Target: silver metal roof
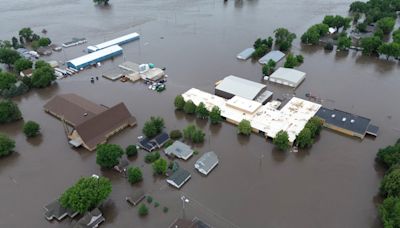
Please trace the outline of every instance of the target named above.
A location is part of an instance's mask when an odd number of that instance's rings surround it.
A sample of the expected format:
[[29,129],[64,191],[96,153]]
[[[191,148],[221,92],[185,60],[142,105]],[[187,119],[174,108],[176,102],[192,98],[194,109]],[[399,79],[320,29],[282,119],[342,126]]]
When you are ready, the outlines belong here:
[[202,173],[206,175],[218,164],[219,160],[215,152],[211,151],[210,151],[201,156],[196,162],[195,164],[195,168],[197,169]]
[[271,60],[275,61],[276,63],[280,61],[283,57],[284,59],[285,54],[282,52],[275,50],[276,51],[271,51],[265,55],[261,58],[259,59],[259,63],[264,64],[266,64]]
[[216,89],[222,91],[235,95],[248,99],[252,100],[257,96],[260,91],[266,87],[266,85],[259,83],[255,82],[242,78],[235,76],[231,75],[226,77],[216,86]]

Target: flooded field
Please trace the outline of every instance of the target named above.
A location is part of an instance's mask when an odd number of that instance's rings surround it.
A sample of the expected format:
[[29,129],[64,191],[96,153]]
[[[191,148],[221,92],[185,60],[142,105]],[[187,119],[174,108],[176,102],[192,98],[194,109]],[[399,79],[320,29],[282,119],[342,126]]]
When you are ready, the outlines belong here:
[[[392,143],[400,136],[400,108],[397,102],[400,83],[400,64],[366,57],[351,50],[348,54],[325,51],[321,48],[303,47],[296,39],[292,51],[305,56],[305,63],[298,68],[307,73],[307,77],[294,94],[303,98],[308,91],[324,98],[323,105],[344,110],[371,118],[373,123],[381,127],[378,138],[354,139],[325,129],[311,149],[294,153],[276,151],[270,140],[254,134],[248,138],[237,136],[235,126],[225,123],[217,127],[175,111],[172,103],[175,96],[193,87],[213,93],[214,82],[232,74],[261,82],[261,65],[248,61],[237,61],[235,55],[245,48],[250,47],[256,38],[270,36],[276,27],[285,27],[300,36],[310,25],[321,21],[325,14],[345,14],[351,0],[318,1],[302,0],[297,1],[283,0],[262,1],[258,0],[237,1],[191,0],[111,0],[110,7],[97,7],[89,0],[47,0],[29,1],[23,0],[7,2],[0,0],[0,39],[11,39],[21,27],[30,27],[38,33],[45,28],[53,42],[59,44],[75,37],[87,37],[89,46],[131,32],[142,34],[141,40],[123,46],[124,55],[106,63],[102,66],[59,81],[50,88],[34,91],[14,100],[19,104],[25,120],[34,120],[41,124],[43,136],[28,141],[21,132],[22,122],[0,126],[0,130],[16,140],[16,154],[0,160],[0,193],[2,201],[0,208],[0,227],[70,227],[75,221],[67,219],[60,223],[49,223],[43,216],[43,206],[56,198],[80,177],[97,173],[112,179],[113,191],[103,210],[106,221],[101,227],[166,227],[182,214],[181,194],[191,199],[184,212],[188,218],[198,217],[217,227],[280,227],[326,227],[330,228],[381,227],[377,215],[378,191],[382,170],[373,160],[378,149]],[[61,122],[45,113],[42,107],[52,96],[63,93],[76,93],[98,103],[110,106],[122,100],[137,119],[138,125],[111,138],[110,142],[125,147],[136,142],[145,121],[154,114],[164,117],[168,131],[184,127],[190,123],[195,123],[206,131],[206,142],[196,148],[202,153],[212,150],[218,154],[220,163],[208,177],[199,176],[193,166],[199,155],[179,164],[192,172],[192,179],[179,191],[168,186],[165,180],[153,177],[151,167],[142,161],[146,152],[141,151],[138,158],[130,161],[132,165],[142,167],[145,179],[141,185],[133,187],[113,171],[101,171],[95,160],[95,153],[71,148],[67,143]],[[166,68],[169,79],[166,92],[158,93],[149,90],[141,83],[112,82],[102,78],[91,85],[90,78],[116,66],[125,60],[141,63],[151,62]],[[162,205],[158,208],[150,207],[150,214],[144,219],[138,217],[136,208],[128,207],[124,197],[139,187],[145,189]],[[63,61],[82,55],[87,44],[66,49],[47,58]],[[274,84],[268,84],[269,89],[275,92],[274,98],[286,98],[294,93],[292,89]],[[170,207],[168,213],[162,213],[162,206]]]

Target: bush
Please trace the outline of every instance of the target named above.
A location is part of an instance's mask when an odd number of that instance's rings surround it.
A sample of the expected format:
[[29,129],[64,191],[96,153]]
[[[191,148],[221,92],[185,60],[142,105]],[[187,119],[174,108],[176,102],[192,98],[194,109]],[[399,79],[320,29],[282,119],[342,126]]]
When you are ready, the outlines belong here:
[[158,202],[154,202],[154,207],[156,208],[160,206],[160,203]]
[[8,123],[22,119],[22,116],[20,111],[17,105],[13,101],[9,100],[0,100],[0,124]]
[[35,88],[44,88],[50,86],[51,84],[56,78],[54,74],[54,69],[50,67],[42,67],[34,70],[31,78],[32,86]]
[[102,167],[103,168],[111,168],[119,164],[119,160],[123,154],[124,153],[123,149],[119,146],[114,144],[102,144],[98,146],[97,145],[96,154],[96,163]]
[[174,104],[176,109],[179,110],[183,110],[184,107],[186,102],[184,100],[182,96],[183,95],[178,95],[175,97]]
[[33,121],[29,121],[25,123],[23,127],[23,131],[27,138],[28,137],[33,137],[37,136],[40,132],[40,125],[37,123]]
[[293,55],[294,54],[289,53],[286,59],[286,63],[285,61],[284,66],[286,68],[293,68],[299,65],[297,58]]
[[171,131],[169,135],[171,139],[176,140],[181,138],[182,136],[182,132],[179,130],[174,130],[172,131]]
[[138,210],[139,217],[140,216],[142,217],[148,215],[148,209],[146,205],[142,203],[139,207]]
[[250,122],[247,120],[243,119],[238,125],[237,128],[238,128],[238,132],[239,134],[248,135],[246,136],[250,135],[252,130]]
[[311,147],[313,143],[313,140],[310,129],[306,128],[304,128],[299,134],[296,139],[297,143],[297,146],[300,148],[304,148]]
[[163,212],[166,213],[169,211],[168,207],[163,207]]
[[136,145],[130,145],[126,148],[125,152],[128,157],[130,157],[137,156],[138,152],[137,147]]
[[211,111],[209,115],[209,117],[212,125],[213,124],[218,124],[222,121],[221,112],[219,108],[220,107],[214,106]]
[[2,133],[0,133],[0,157],[6,156],[12,153],[14,148],[15,148],[15,141],[11,139],[6,135]]
[[385,228],[396,228],[400,227],[400,198],[396,197],[390,197],[386,199],[385,199],[381,205],[379,207],[379,215],[384,227]]
[[186,114],[194,114],[196,110],[196,105],[190,100],[188,100],[185,104],[183,109]]
[[198,118],[204,119],[208,118],[209,114],[209,113],[205,106],[203,102],[199,102],[201,103],[196,107],[195,112]]
[[174,143],[174,140],[170,139],[163,145],[163,148],[167,148],[168,147]]
[[165,159],[161,158],[159,158],[159,159],[155,161],[152,165],[154,173],[154,174],[161,175],[165,175],[168,167],[167,161]]
[[334,47],[332,43],[329,42],[325,44],[324,49],[328,51],[332,51]]
[[164,120],[160,117],[154,117],[152,116],[149,121],[146,121],[142,130],[143,134],[148,138],[152,138],[156,136],[157,134],[161,133],[164,127]]
[[289,147],[289,139],[288,135],[286,131],[281,130],[281,131],[278,132],[273,140],[273,143],[278,149],[283,151],[288,149]]
[[160,156],[159,152],[155,151],[157,152],[152,152],[147,154],[145,157],[145,162],[148,163],[152,163],[158,159],[160,158]]
[[142,172],[141,172],[140,168],[136,167],[129,167],[127,171],[128,181],[129,183],[134,184],[139,182],[143,180]]
[[153,198],[151,196],[147,196],[146,199],[146,200],[150,205],[153,201]]
[[196,126],[192,125],[188,125],[183,131],[183,136],[185,140],[188,140],[194,143],[202,143],[204,140],[205,134],[202,130],[197,128]]

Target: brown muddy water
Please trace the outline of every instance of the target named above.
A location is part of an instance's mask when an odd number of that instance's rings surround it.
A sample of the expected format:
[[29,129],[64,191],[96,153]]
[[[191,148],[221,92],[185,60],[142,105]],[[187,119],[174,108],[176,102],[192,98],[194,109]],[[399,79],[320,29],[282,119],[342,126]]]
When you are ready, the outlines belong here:
[[[139,32],[142,36],[140,41],[124,45],[124,55],[106,63],[100,68],[86,70],[78,75],[58,82],[50,88],[35,91],[16,99],[26,120],[35,120],[41,124],[43,136],[29,141],[21,132],[22,122],[0,126],[0,130],[16,140],[16,153],[0,160],[0,227],[70,227],[76,221],[67,219],[60,223],[46,221],[43,216],[43,206],[57,197],[80,177],[96,173],[111,178],[114,189],[103,210],[106,220],[102,227],[166,227],[177,217],[182,216],[181,194],[191,199],[185,210],[186,217],[198,217],[217,227],[240,227],[244,228],[263,227],[285,228],[294,227],[318,227],[347,228],[381,227],[377,217],[378,189],[383,170],[373,161],[378,148],[391,144],[400,136],[400,108],[398,104],[400,81],[400,67],[398,63],[363,57],[358,53],[351,51],[347,54],[327,53],[321,48],[302,47],[297,40],[292,50],[305,56],[305,62],[299,69],[307,72],[307,78],[295,92],[300,98],[310,91],[324,98],[324,105],[341,109],[371,118],[380,128],[379,138],[367,138],[362,141],[325,130],[310,150],[293,153],[276,151],[269,140],[254,134],[247,138],[237,136],[235,127],[226,123],[216,127],[174,111],[172,103],[174,97],[192,87],[212,92],[214,82],[229,74],[233,74],[257,81],[261,80],[261,67],[258,63],[236,61],[236,54],[250,45],[257,37],[271,35],[276,27],[286,27],[300,36],[308,26],[321,20],[325,14],[345,14],[351,0],[314,1],[306,0],[237,1],[191,0],[112,0],[110,7],[95,7],[90,0],[64,0],[10,1],[0,0],[0,39],[10,39],[20,28],[28,26],[39,32],[45,27],[54,43],[62,43],[73,37],[86,37],[91,45],[131,32]],[[205,144],[195,147],[202,153],[212,150],[218,154],[221,164],[207,177],[200,176],[193,167],[198,155],[180,164],[192,172],[192,179],[179,191],[168,186],[164,180],[152,177],[151,167],[143,162],[145,152],[141,151],[139,157],[131,161],[131,165],[143,167],[145,181],[139,186],[130,186],[125,180],[112,171],[101,171],[95,161],[95,153],[71,148],[67,143],[61,122],[43,112],[42,105],[53,96],[62,93],[76,93],[101,104],[111,105],[123,100],[138,120],[138,125],[113,137],[110,142],[125,146],[136,143],[144,121],[154,114],[165,118],[167,130],[182,128],[190,123],[196,123],[207,132]],[[160,94],[150,91],[142,84],[111,82],[101,78],[94,84],[90,84],[90,76],[100,76],[102,72],[121,63],[124,59],[140,63],[149,62],[166,67],[169,78],[166,91]],[[136,208],[130,208],[124,200],[125,196],[139,187],[145,189],[162,205],[158,208],[150,207],[150,215],[143,219],[138,217]],[[66,49],[48,58],[64,61],[82,54],[86,45]],[[268,88],[275,92],[275,98],[285,98],[294,91],[271,83]],[[170,207],[167,214],[162,213],[162,206]]]

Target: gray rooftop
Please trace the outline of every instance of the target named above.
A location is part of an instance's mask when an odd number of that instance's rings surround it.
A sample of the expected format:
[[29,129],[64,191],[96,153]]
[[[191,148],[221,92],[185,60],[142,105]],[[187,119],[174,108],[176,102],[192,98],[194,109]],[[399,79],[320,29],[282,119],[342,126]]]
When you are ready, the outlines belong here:
[[259,63],[264,64],[266,64],[271,60],[275,61],[276,63],[280,61],[286,55],[283,52],[275,50],[276,51],[271,51],[265,55],[261,58],[259,59]]
[[195,164],[195,168],[200,172],[206,175],[217,165],[219,161],[217,155],[212,151],[211,151],[204,154],[197,160]]
[[190,146],[187,145],[179,141],[175,141],[175,142],[164,150],[166,154],[170,156],[173,155],[179,158],[186,160],[193,155],[193,151]]
[[251,56],[255,51],[255,49],[253,48],[246,48],[246,49],[239,53],[237,56],[238,59],[245,60],[251,57]]
[[235,95],[248,99],[252,100],[258,95],[260,91],[267,87],[266,86],[266,85],[248,80],[246,79],[231,75],[226,77],[217,85],[215,89],[218,90],[222,91]]
[[57,219],[59,221],[68,216],[72,218],[79,214],[63,207],[62,207],[58,199],[57,199],[44,207],[46,211],[45,214],[44,214],[47,220]]
[[170,176],[167,180],[168,183],[176,187],[177,188],[179,188],[190,179],[191,175],[190,172],[184,169],[180,168]]
[[95,208],[95,209],[91,211],[86,213],[75,225],[74,228],[94,228],[99,226],[99,224],[105,221],[105,219],[102,215],[102,212],[97,208]]

